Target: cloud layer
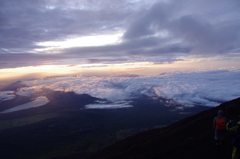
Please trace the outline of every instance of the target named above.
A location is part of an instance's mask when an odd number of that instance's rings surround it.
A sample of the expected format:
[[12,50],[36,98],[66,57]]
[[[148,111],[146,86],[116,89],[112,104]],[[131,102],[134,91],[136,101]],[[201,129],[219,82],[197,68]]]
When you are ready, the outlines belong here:
[[14,91],[3,91],[1,92],[0,93],[0,103],[3,101],[10,100],[15,98]]
[[87,109],[115,109],[124,108],[128,108],[132,107],[131,103],[130,105],[129,102],[125,102],[119,101],[121,102],[116,102],[113,104],[105,103],[105,104],[100,101],[99,103],[95,104],[89,104],[84,107]]
[[223,70],[219,70],[215,71],[210,71],[202,72],[161,74],[156,76],[116,77],[63,77],[44,80],[35,80],[22,82],[30,87],[25,87],[18,90],[17,95],[26,96],[38,91],[42,88],[48,88],[57,91],[74,92],[78,94],[88,94],[94,97],[107,100],[111,102],[119,105],[119,102],[129,101],[134,98],[144,95],[151,97],[164,97],[189,106],[193,105],[216,106],[223,102],[238,98],[240,95],[240,71],[238,70],[233,71]]

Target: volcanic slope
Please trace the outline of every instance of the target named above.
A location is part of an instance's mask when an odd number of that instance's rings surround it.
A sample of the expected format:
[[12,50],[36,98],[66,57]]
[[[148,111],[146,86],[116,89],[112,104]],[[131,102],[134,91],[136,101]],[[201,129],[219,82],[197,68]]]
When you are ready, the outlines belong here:
[[177,159],[222,159],[230,159],[231,157],[232,146],[231,145],[232,133],[227,132],[226,140],[224,146],[215,146],[213,138],[214,137],[213,120],[217,113],[219,109],[224,110],[225,115],[228,120],[232,119],[236,122],[240,113],[240,98],[224,103],[216,107],[186,118],[169,126],[162,128],[150,130],[146,132],[140,133],[133,136],[127,138],[111,146],[106,148],[92,156],[87,159]]

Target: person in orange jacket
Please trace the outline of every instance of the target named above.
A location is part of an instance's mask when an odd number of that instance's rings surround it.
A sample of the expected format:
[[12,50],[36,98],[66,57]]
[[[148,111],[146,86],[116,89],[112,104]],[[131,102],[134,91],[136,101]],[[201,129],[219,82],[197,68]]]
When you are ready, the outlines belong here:
[[226,119],[223,115],[223,111],[221,110],[218,111],[218,116],[215,117],[213,121],[213,127],[215,130],[214,138],[215,142],[215,144],[216,146],[221,145],[223,145],[225,139],[226,131]]

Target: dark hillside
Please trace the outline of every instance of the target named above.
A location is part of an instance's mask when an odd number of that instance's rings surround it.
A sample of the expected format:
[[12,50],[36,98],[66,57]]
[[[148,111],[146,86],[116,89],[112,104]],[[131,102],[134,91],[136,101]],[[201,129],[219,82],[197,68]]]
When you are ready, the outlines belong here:
[[[212,127],[213,118],[217,115],[217,111],[223,109],[228,120],[232,119],[237,120],[240,113],[240,98],[234,100],[224,103],[217,107],[202,112],[193,116],[184,119],[171,125],[164,128],[154,129],[146,132],[140,133],[119,142],[111,146],[104,149],[100,152],[88,158],[89,159],[177,159],[186,159],[190,158],[199,159],[231,159],[231,148],[232,148],[230,144],[231,140],[230,136],[227,137],[226,142],[224,146],[218,147],[214,146],[214,142],[213,138],[214,134],[214,131]],[[229,110],[224,110],[227,108]]]
[[92,103],[97,99],[87,95],[77,95],[71,92],[57,92],[49,90],[44,90],[30,97],[24,97],[18,96],[14,99],[2,102],[0,106],[2,110],[12,108],[16,105],[21,104],[41,95],[45,96],[51,101],[44,106],[8,113],[0,114],[0,159],[48,159],[57,158],[55,159],[68,158],[72,159],[79,158],[85,158],[92,155],[106,147],[115,143],[125,138],[144,131],[169,125],[189,116],[191,114],[195,114],[204,110],[209,109],[209,107],[205,107],[199,106],[191,108],[179,109],[182,105],[172,103],[168,105],[169,101],[164,99],[158,100],[147,97],[136,98],[132,103],[133,107],[122,109],[84,109],[84,105]]

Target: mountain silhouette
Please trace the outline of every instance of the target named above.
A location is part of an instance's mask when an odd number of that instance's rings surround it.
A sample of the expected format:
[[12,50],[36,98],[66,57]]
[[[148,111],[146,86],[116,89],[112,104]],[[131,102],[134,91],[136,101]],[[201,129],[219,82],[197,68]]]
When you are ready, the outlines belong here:
[[226,134],[226,140],[223,146],[218,147],[214,145],[214,138],[213,119],[217,114],[218,110],[223,110],[227,120],[232,120],[237,121],[240,114],[240,98],[224,103],[218,106],[208,110],[206,110],[195,115],[188,117],[173,124],[169,126],[162,128],[154,129],[141,133],[135,135],[118,142],[113,145],[106,148],[92,156],[87,159],[194,159],[230,159],[231,157],[232,146],[231,145],[232,136],[228,131]]
[[26,87],[26,86],[24,83],[23,85],[21,81],[17,81],[4,87],[0,89],[0,91],[15,91],[20,88],[22,87]]

